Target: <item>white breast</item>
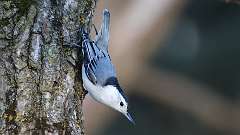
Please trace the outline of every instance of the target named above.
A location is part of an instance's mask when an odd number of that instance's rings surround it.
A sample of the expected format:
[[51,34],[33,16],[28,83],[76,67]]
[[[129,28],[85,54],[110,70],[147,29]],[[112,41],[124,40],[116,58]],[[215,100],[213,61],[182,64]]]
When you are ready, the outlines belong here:
[[98,101],[102,103],[102,99],[103,93],[102,87],[97,85],[94,85],[88,78],[85,71],[85,67],[83,65],[82,67],[82,72],[83,86],[89,93],[91,97]]
[[98,85],[94,85],[88,78],[85,72],[85,69],[83,65],[82,68],[82,72],[83,84],[84,88],[88,91],[91,97],[97,101],[113,108],[117,110],[116,107],[119,103],[121,99],[121,98],[120,94],[116,88],[110,85],[103,87]]

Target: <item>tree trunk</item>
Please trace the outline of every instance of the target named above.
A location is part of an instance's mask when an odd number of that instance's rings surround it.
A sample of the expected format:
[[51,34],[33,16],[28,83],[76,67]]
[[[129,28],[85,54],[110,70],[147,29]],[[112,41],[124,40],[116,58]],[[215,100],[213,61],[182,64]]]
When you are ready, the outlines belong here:
[[81,50],[78,48],[70,48],[65,46],[73,43],[77,44],[81,43],[81,37],[77,31],[83,24],[89,27],[91,23],[92,13],[95,7],[95,0],[1,0],[0,5],[0,134],[65,134],[84,134],[82,106],[82,96],[84,92],[82,87],[81,72]]

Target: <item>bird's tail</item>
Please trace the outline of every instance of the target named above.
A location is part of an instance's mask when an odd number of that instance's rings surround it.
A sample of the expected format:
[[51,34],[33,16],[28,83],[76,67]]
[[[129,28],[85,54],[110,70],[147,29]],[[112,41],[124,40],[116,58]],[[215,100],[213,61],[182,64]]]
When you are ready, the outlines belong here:
[[100,48],[104,51],[108,51],[109,37],[110,17],[110,12],[106,9],[104,9],[103,14],[103,18],[101,28],[99,33],[96,37],[95,39],[96,43],[98,46]]

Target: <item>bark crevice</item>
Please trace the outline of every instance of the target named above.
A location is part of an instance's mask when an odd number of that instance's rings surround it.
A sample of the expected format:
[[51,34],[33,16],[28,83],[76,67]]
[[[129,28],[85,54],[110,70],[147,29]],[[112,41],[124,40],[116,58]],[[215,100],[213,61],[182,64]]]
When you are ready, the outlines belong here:
[[95,6],[95,0],[41,0],[37,1],[33,0],[4,0],[0,2],[0,77],[1,81],[0,98],[0,134],[46,134],[50,133],[65,134],[84,134],[82,103],[82,97],[83,92],[81,76],[81,70],[82,58],[81,50],[66,47],[66,43],[80,43],[81,38],[76,31],[83,25],[90,26]]

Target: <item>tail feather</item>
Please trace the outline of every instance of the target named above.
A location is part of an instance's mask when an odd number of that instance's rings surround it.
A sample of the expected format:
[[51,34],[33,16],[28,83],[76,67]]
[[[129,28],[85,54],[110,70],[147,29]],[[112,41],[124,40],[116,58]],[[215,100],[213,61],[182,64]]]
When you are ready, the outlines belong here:
[[95,40],[97,45],[98,45],[98,47],[102,49],[104,51],[108,51],[109,38],[109,34],[110,18],[110,13],[106,8],[103,12],[103,19],[100,31]]

